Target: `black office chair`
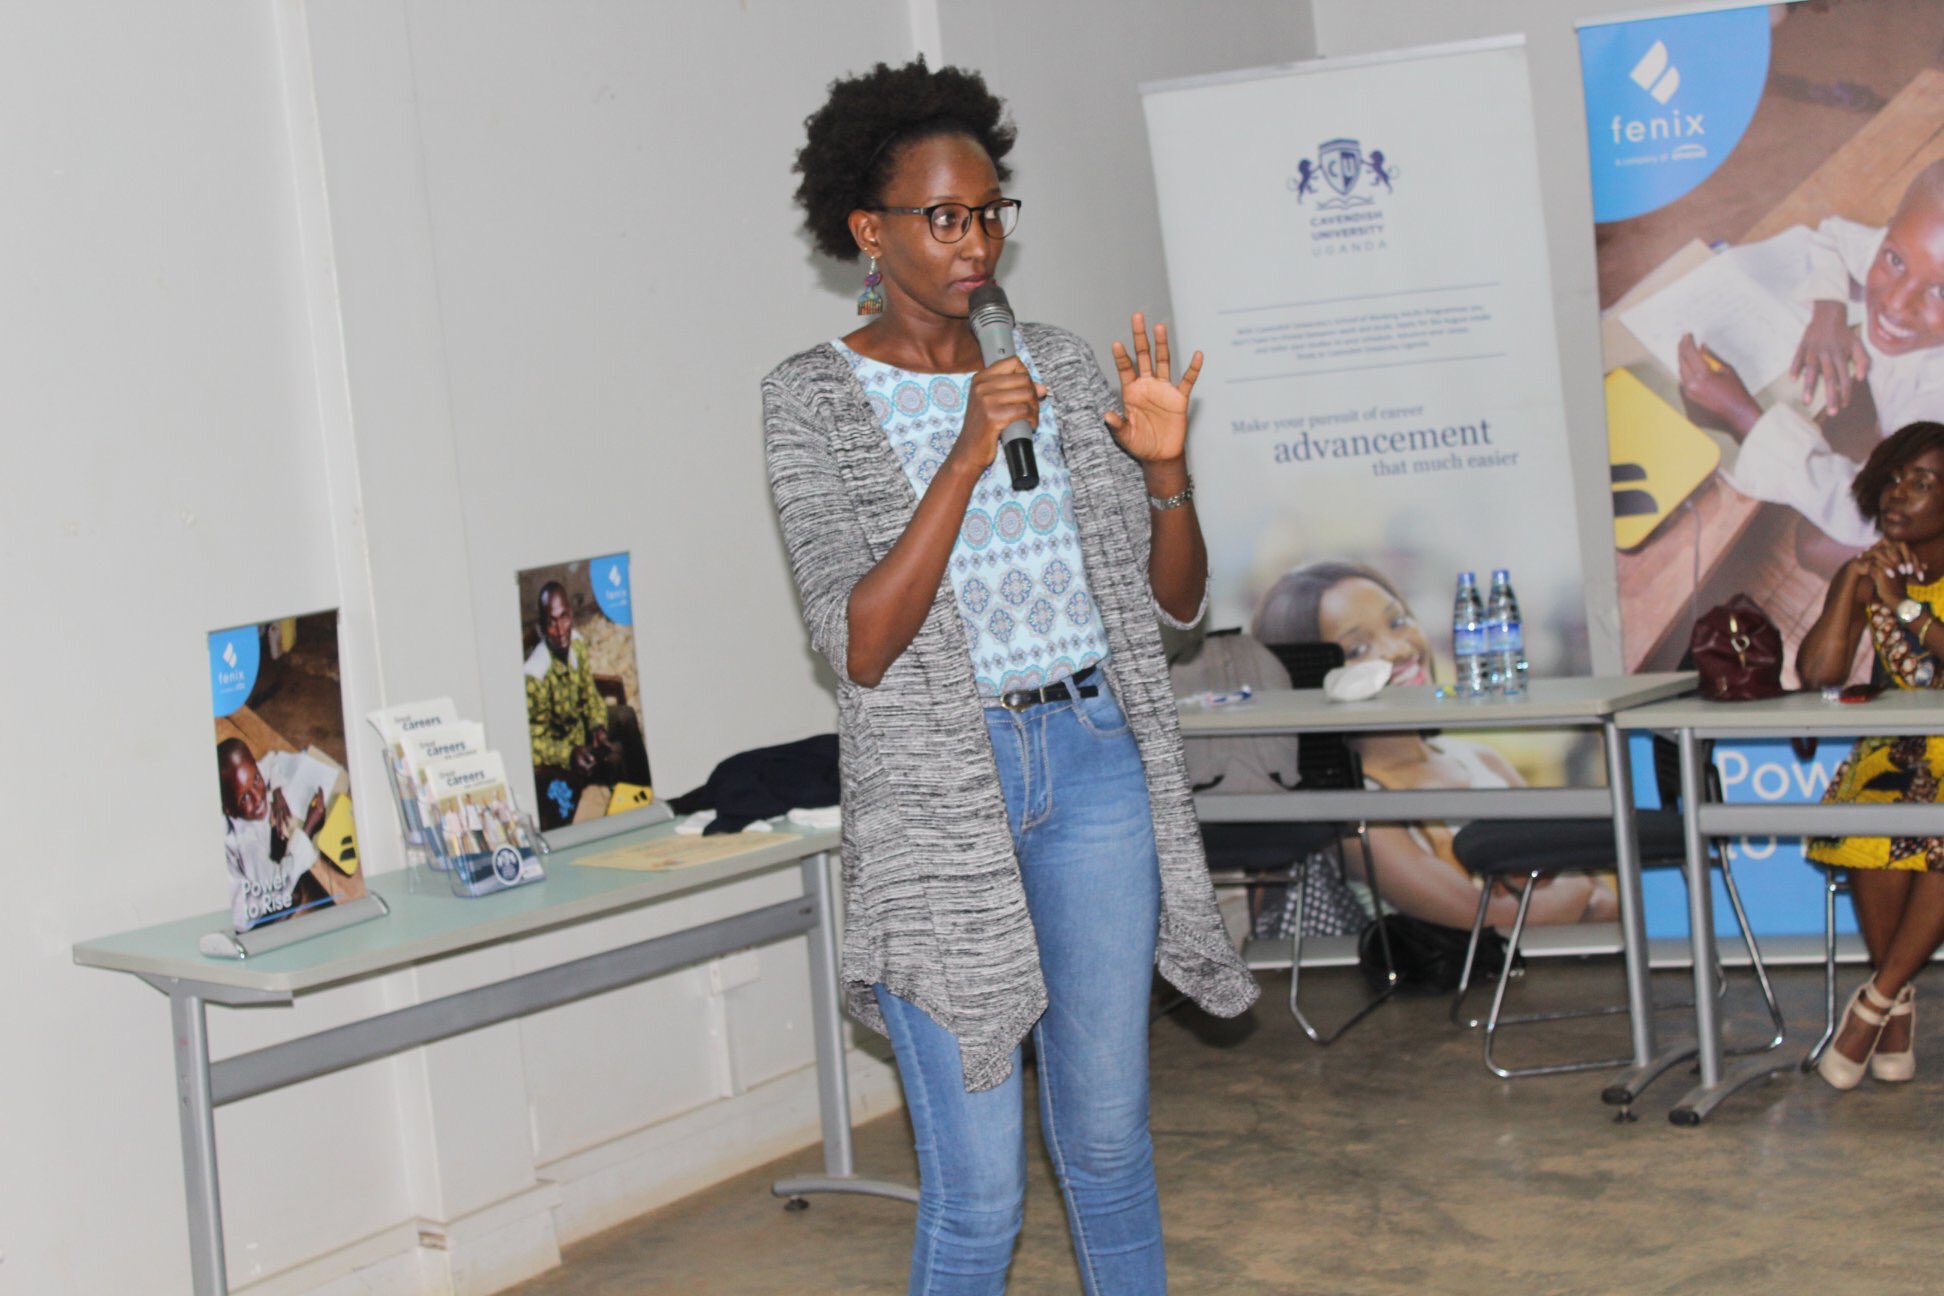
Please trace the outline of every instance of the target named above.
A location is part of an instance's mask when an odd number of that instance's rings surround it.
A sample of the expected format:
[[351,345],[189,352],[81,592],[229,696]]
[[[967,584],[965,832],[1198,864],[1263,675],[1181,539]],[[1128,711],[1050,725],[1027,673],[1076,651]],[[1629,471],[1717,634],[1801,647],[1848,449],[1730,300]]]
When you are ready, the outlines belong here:
[[1849,890],[1846,870],[1839,866],[1817,864],[1824,874],[1825,889],[1824,976],[1825,1023],[1823,1032],[1801,1060],[1800,1068],[1805,1074],[1815,1069],[1822,1055],[1833,1041],[1838,1025],[1836,954],[1837,942],[1836,898]]
[[[1320,1046],[1332,1043],[1394,993],[1396,981],[1387,932],[1380,925],[1379,931],[1388,984],[1331,1032],[1320,1031],[1303,1013],[1299,999],[1303,944],[1304,886],[1308,858],[1326,847],[1333,849],[1340,880],[1347,873],[1342,841],[1349,825],[1334,823],[1264,822],[1260,823],[1206,823],[1201,826],[1213,880],[1219,885],[1245,885],[1254,890],[1276,885],[1288,887],[1293,900],[1290,922],[1290,1010],[1303,1033]],[[1362,766],[1342,735],[1305,734],[1297,748],[1297,780],[1290,791],[1361,788]],[[1333,642],[1267,645],[1283,666],[1293,688],[1319,688],[1324,674],[1345,662],[1342,648]],[[1373,899],[1381,911],[1381,899],[1368,847],[1366,824],[1354,825]],[[1250,963],[1255,969],[1280,969],[1281,961]]]
[[[1460,982],[1451,1007],[1451,1020],[1468,1028],[1484,1025],[1484,1064],[1495,1075],[1503,1079],[1622,1067],[1633,1061],[1627,1056],[1514,1068],[1500,1066],[1493,1055],[1500,1027],[1627,1012],[1625,1004],[1505,1016],[1501,1009],[1538,880],[1562,872],[1602,871],[1613,864],[1612,826],[1608,821],[1484,820],[1465,825],[1454,837],[1454,853],[1482,886]],[[1641,868],[1686,867],[1686,845],[1679,802],[1679,756],[1674,743],[1655,735],[1653,745],[1656,779],[1664,809],[1635,813]],[[1489,1013],[1482,1022],[1463,1017],[1463,1008],[1493,887],[1502,880],[1523,878],[1524,882]],[[1722,873],[1724,885],[1775,1031],[1764,1045],[1733,1051],[1752,1054],[1781,1046],[1785,1025],[1726,856],[1714,839],[1708,839],[1709,856]],[[1711,795],[1718,797],[1718,778],[1710,761],[1707,772]],[[1725,978],[1717,964],[1714,981],[1717,997],[1725,992]]]

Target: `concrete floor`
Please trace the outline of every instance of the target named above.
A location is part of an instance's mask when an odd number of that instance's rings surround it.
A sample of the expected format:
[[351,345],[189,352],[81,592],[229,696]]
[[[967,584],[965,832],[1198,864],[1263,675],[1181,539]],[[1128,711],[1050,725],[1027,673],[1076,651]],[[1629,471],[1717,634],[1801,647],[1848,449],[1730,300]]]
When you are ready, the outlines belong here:
[[[1478,1038],[1446,1024],[1444,1000],[1397,1000],[1327,1050],[1304,1040],[1283,1007],[1288,977],[1270,974],[1254,1013],[1232,1024],[1181,1009],[1153,1029],[1153,1126],[1173,1289],[1188,1296],[1269,1293],[1519,1293],[1944,1293],[1935,1247],[1940,1219],[1937,1146],[1944,1110],[1944,1049],[1933,1027],[1918,1031],[1919,1079],[1904,1087],[1865,1083],[1846,1095],[1795,1071],[1742,1092],[1698,1130],[1672,1127],[1665,1114],[1691,1079],[1684,1069],[1664,1078],[1623,1125],[1599,1099],[1603,1073],[1498,1082],[1481,1068]],[[820,1197],[804,1212],[787,1212],[766,1188],[775,1176],[819,1168],[815,1147],[572,1247],[563,1268],[515,1289],[519,1296],[901,1293],[913,1213],[908,1205],[870,1198]],[[1061,1206],[1043,1153],[1036,1156],[1012,1292],[1078,1292]],[[1511,995],[1521,1008],[1580,1005],[1620,995],[1617,960],[1541,961]],[[1527,1028],[1500,1056],[1513,1063],[1626,1049],[1624,1017]],[[912,1180],[916,1168],[900,1114],[858,1130],[858,1163],[867,1173]],[[1779,971],[1792,1061],[1821,1030],[1820,969]],[[1327,1022],[1359,991],[1350,969],[1306,977],[1305,1004]],[[1730,1043],[1765,1030],[1747,976],[1731,977]],[[1668,1037],[1691,1029],[1689,1012],[1664,1010],[1657,1019]],[[1657,998],[1680,998],[1683,975],[1657,975]],[[1843,968],[1844,993],[1862,973]]]

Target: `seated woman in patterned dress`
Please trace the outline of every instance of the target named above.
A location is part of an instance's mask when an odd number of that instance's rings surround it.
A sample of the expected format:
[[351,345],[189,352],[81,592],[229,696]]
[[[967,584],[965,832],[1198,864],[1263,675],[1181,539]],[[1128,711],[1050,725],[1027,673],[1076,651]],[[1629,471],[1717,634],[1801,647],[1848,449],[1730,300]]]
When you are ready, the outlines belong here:
[[[1858,642],[1867,633],[1883,673],[1900,688],[1944,688],[1938,657],[1944,650],[1944,424],[1920,422],[1907,425],[1879,444],[1854,481],[1856,505],[1880,532],[1878,543],[1845,564],[1833,579],[1821,614],[1800,648],[1797,667],[1805,687],[1825,687],[1845,683]],[[1847,869],[1855,910],[1875,973],[1852,994],[1835,1039],[1818,1064],[1822,1077],[1839,1089],[1853,1088],[1866,1072],[1881,1081],[1906,1081],[1914,1077],[1914,979],[1944,941],[1944,838],[1845,838],[1811,840],[1805,852],[1815,862]],[[1944,737],[1860,738],[1831,783],[1825,802],[1936,803],[1944,761]]]

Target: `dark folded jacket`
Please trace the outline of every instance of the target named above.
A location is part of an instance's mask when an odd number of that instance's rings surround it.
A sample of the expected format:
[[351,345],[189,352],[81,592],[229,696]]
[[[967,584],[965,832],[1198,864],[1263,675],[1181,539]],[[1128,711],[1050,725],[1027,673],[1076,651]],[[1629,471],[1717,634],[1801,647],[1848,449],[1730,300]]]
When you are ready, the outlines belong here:
[[838,805],[840,798],[837,735],[829,732],[789,743],[741,752],[720,761],[703,785],[668,802],[671,809],[682,815],[714,808],[717,817],[703,830],[705,835],[738,832],[755,820],[777,817],[792,809]]

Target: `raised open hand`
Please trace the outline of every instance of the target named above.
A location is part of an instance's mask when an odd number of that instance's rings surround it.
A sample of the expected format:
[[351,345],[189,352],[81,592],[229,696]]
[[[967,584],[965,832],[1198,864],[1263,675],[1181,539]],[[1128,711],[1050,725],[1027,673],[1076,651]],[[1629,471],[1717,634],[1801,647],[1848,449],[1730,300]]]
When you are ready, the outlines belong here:
[[1103,416],[1116,438],[1129,453],[1145,464],[1179,460],[1184,455],[1189,398],[1203,364],[1202,352],[1195,352],[1179,382],[1173,382],[1166,324],[1154,325],[1152,352],[1143,312],[1135,312],[1131,319],[1135,353],[1131,357],[1125,345],[1117,340],[1112,347],[1125,414],[1109,411]]

